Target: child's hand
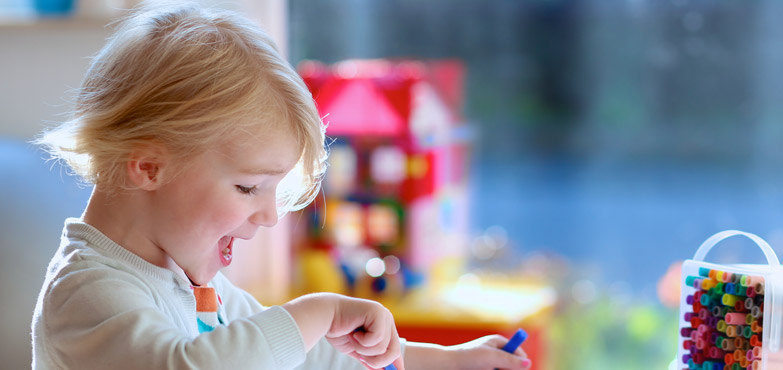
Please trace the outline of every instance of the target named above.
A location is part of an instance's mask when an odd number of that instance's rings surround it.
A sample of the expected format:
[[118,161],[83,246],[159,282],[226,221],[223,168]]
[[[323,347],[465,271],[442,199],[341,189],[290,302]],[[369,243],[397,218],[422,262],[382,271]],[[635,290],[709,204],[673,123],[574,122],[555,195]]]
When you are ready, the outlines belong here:
[[400,340],[395,326],[393,317],[390,311],[377,302],[361,299],[346,297],[339,297],[332,325],[324,337],[339,351],[347,354],[359,360],[363,365],[369,369],[381,368],[393,362],[399,370],[405,370],[401,358]]
[[469,370],[491,370],[495,369],[512,370],[525,370],[531,368],[531,363],[524,351],[520,348],[516,349],[513,354],[501,350],[509,340],[499,335],[490,335],[462,344],[454,346],[442,346],[437,344],[408,342],[406,346],[405,359],[409,369],[418,370],[448,369]]
[[287,303],[282,306],[291,314],[300,330],[305,345],[305,349],[309,351],[317,341],[324,337],[339,351],[358,359],[367,369],[382,368],[394,362],[398,370],[405,370],[401,356],[400,340],[391,313],[379,303],[373,301],[349,297],[331,293],[318,293],[302,296]]
[[503,346],[508,342],[508,339],[499,335],[489,335],[466,343],[445,348],[455,357],[453,362],[456,366],[452,369],[472,370],[487,369],[509,369],[522,370],[529,369],[532,364],[520,346],[511,354],[502,350]]

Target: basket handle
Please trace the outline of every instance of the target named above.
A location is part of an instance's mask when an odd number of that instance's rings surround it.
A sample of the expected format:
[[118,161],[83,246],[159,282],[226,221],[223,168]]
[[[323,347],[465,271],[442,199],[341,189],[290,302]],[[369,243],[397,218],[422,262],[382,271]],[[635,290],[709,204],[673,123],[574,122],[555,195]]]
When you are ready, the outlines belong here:
[[779,267],[780,265],[779,259],[774,251],[767,242],[755,234],[734,230],[726,230],[717,233],[705,240],[697,250],[694,256],[693,260],[698,261],[703,261],[706,255],[716,244],[725,239],[733,236],[740,235],[747,237],[757,244],[761,249],[764,254],[769,265],[775,267]]

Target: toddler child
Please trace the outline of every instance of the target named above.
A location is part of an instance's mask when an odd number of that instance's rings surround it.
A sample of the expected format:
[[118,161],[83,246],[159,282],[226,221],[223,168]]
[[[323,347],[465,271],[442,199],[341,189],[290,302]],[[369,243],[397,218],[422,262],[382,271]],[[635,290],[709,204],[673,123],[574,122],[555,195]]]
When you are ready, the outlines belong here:
[[60,245],[49,265],[33,316],[33,369],[154,369],[177,368],[233,369],[347,369],[380,368],[393,363],[400,369],[527,369],[531,364],[522,350],[509,354],[500,350],[506,339],[490,335],[462,345],[449,347],[401,341],[389,311],[376,302],[327,293],[305,295],[280,306],[264,307],[248,294],[233,285],[218,271],[232,262],[234,240],[252,238],[259,226],[272,227],[284,213],[306,206],[317,193],[325,165],[324,129],[309,91],[290,65],[279,55],[269,37],[249,21],[233,12],[203,9],[193,5],[143,7],[131,13],[94,58],[82,84],[71,120],[43,135],[38,141],[95,188],[81,217],[66,219]]

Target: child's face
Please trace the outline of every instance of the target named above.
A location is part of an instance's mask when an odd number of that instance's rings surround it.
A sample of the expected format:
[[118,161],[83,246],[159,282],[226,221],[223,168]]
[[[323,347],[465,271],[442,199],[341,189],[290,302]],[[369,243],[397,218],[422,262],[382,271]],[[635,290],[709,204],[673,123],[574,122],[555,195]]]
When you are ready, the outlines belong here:
[[300,153],[293,134],[277,129],[259,140],[248,140],[242,136],[193,159],[195,162],[182,173],[155,191],[149,204],[152,209],[152,241],[170,257],[187,275],[195,284],[204,285],[213,278],[219,269],[229,265],[233,256],[233,242],[235,238],[251,239],[260,225],[270,227],[277,223],[276,186],[297,162]]

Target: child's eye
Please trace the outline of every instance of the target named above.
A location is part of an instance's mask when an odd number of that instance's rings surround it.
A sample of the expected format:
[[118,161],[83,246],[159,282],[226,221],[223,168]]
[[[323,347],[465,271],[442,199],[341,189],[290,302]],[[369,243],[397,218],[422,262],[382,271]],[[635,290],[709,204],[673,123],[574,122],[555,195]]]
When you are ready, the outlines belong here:
[[257,187],[255,186],[249,187],[238,185],[235,186],[240,193],[248,195],[255,194],[257,190]]

